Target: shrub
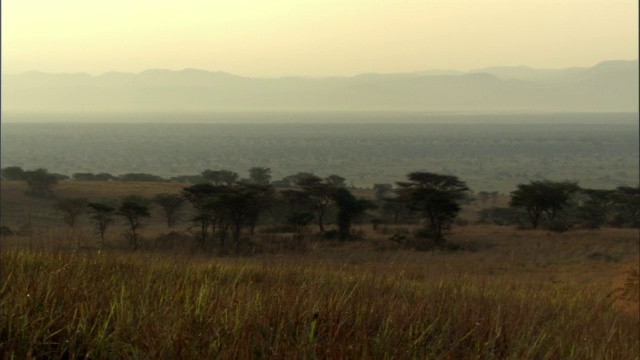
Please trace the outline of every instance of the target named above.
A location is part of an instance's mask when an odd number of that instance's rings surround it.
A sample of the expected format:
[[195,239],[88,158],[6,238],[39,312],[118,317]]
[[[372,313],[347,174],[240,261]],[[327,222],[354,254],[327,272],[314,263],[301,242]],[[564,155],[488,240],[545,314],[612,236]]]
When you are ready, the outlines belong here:
[[3,236],[11,236],[15,233],[7,226],[2,226],[0,229],[0,235]]
[[326,231],[321,235],[322,239],[330,240],[334,240],[339,239],[340,235],[339,231],[335,229],[331,229]]
[[572,228],[572,224],[566,221],[558,220],[555,221],[550,223],[547,227],[548,230],[551,231],[559,233],[565,232],[571,229]]
[[296,231],[296,229],[295,225],[285,224],[281,224],[277,225],[273,225],[266,227],[261,230],[264,233],[270,234],[273,233],[292,233]]
[[182,247],[189,243],[193,240],[193,236],[188,234],[174,231],[165,234],[161,234],[156,237],[154,241],[155,247],[159,249],[174,249]]
[[590,260],[598,260],[606,262],[615,263],[621,262],[621,258],[618,256],[616,256],[600,252],[592,252],[586,257]]

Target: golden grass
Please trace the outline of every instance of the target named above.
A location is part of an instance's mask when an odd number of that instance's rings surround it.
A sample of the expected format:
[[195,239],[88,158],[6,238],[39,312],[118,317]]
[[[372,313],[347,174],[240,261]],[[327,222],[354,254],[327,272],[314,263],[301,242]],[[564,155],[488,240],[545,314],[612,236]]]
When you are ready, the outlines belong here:
[[12,269],[3,280],[2,341],[7,356],[26,357],[91,356],[95,357],[264,358],[280,357],[293,358],[594,358],[604,359],[635,358],[638,344],[637,324],[623,317],[612,308],[605,288],[598,284],[576,287],[525,279],[492,278],[448,271],[445,277],[425,276],[416,265],[394,264],[340,268],[331,268],[321,262],[287,259],[277,263],[240,260],[209,261],[125,254],[58,254],[18,251],[3,252],[3,262]]
[[[462,247],[463,251],[406,252],[390,239],[395,227],[375,232],[369,225],[357,227],[364,239],[345,243],[307,238],[303,252],[284,250],[273,254],[265,249],[290,237],[286,234],[256,234],[246,246],[246,257],[219,257],[192,251],[189,243],[164,251],[155,251],[155,236],[168,232],[159,215],[143,229],[143,251],[130,253],[122,236],[124,225],[115,225],[108,233],[110,250],[100,250],[89,223],[83,221],[74,232],[62,227],[55,215],[43,216],[29,235],[3,238],[1,246],[0,321],[0,353],[3,358],[273,358],[478,359],[639,359],[640,326],[637,276],[639,272],[640,250],[637,229],[576,230],[563,233],[540,231],[519,231],[509,227],[481,226],[455,227],[449,241]],[[161,192],[178,192],[184,184],[62,182],[55,191],[62,196],[86,196],[93,200],[136,194],[149,196]],[[25,208],[44,213],[51,200],[23,197],[20,183],[2,182],[3,216],[25,216]],[[186,231],[185,224],[175,230]]]
[[[0,345],[6,358],[40,357],[159,358],[481,358],[492,359],[557,358],[638,359],[639,320],[620,310],[619,279],[638,265],[637,230],[610,230],[555,234],[488,227],[467,227],[457,230],[452,240],[471,249],[459,252],[376,251],[374,233],[367,234],[371,239],[343,244],[312,242],[306,254],[255,255],[247,258],[112,251],[74,250],[73,242],[54,232],[48,235],[49,248],[33,237],[31,249],[15,242],[3,244]],[[608,256],[590,257],[594,252]]]

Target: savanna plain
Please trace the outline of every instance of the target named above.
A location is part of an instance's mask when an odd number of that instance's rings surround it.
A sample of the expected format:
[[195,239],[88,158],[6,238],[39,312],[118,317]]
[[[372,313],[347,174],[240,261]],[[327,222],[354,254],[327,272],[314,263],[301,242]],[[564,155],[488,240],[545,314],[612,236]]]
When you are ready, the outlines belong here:
[[[513,157],[513,162],[464,162],[464,141],[456,148],[453,135],[432,142],[432,163],[449,164],[446,169],[436,168],[436,172],[451,172],[466,180],[464,168],[473,169],[470,182],[474,190],[496,190],[491,197],[468,196],[446,237],[448,246],[416,250],[401,241],[418,235],[423,224],[418,220],[404,222],[374,221],[371,215],[355,219],[349,239],[336,238],[336,209],[327,211],[325,230],[321,234],[314,221],[301,229],[265,220],[256,222],[255,229],[244,228],[236,250],[215,245],[205,249],[198,244],[194,210],[185,206],[173,227],[168,227],[160,207],[151,205],[149,216],[141,219],[135,252],[131,248],[129,223],[117,218],[101,240],[91,217],[84,211],[70,228],[55,204],[61,198],[77,198],[106,203],[129,196],[149,199],[159,194],[179,194],[193,184],[167,181],[155,182],[62,180],[55,185],[52,196],[32,196],[25,181],[1,181],[2,224],[0,306],[0,352],[3,358],[128,358],[439,359],[640,359],[639,278],[640,247],[638,228],[609,226],[554,229],[481,221],[482,210],[509,205],[509,187],[534,178],[548,166],[555,175],[572,170],[562,164],[588,158],[604,168],[592,171],[591,186],[614,187],[612,177],[637,178],[637,167],[618,166],[617,173],[604,167],[633,162],[634,153],[606,149],[625,149],[637,139],[637,133],[617,138],[615,125],[606,131],[581,132],[563,156],[546,153],[544,162],[532,156]],[[391,170],[396,169],[395,181],[402,181],[407,172],[402,166],[414,166],[420,158],[420,140],[416,136],[399,148],[415,150],[407,153],[380,152],[376,158],[396,164],[370,180],[365,169],[348,166],[349,157],[331,163],[364,176],[349,188],[356,197],[376,201],[376,191],[366,183],[391,182]],[[555,149],[568,146],[559,133],[542,129],[541,145],[532,140],[528,146]],[[516,145],[490,139],[475,152],[478,157],[509,156],[498,147]],[[217,146],[241,146],[247,159],[254,146],[250,136],[237,139],[221,137]],[[332,153],[339,144],[312,142],[307,140],[276,139],[285,149],[308,143]],[[377,143],[356,130],[342,132],[357,144]],[[505,165],[514,167],[489,181],[480,176]],[[59,172],[72,166],[61,156],[48,164]],[[255,163],[250,166],[271,166],[283,175],[293,171],[277,163]],[[602,149],[595,157],[586,155],[594,143]],[[520,138],[513,130],[506,130],[505,139]],[[131,162],[154,163],[134,158],[121,163],[128,168]],[[31,167],[26,153],[17,165]],[[68,156],[80,159],[88,154],[77,152]],[[81,171],[110,171],[85,166]],[[478,142],[493,135],[488,129]],[[392,132],[384,139],[399,141]],[[12,131],[18,135],[25,129],[16,127]],[[354,151],[351,157],[368,156]],[[408,163],[393,160],[404,156]],[[165,159],[181,165],[184,161]]]

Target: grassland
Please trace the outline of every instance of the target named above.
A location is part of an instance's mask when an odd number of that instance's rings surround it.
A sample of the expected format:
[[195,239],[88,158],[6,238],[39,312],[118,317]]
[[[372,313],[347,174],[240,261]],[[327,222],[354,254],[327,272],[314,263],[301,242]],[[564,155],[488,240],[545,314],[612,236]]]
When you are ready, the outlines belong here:
[[[112,249],[98,250],[95,236],[86,225],[72,233],[60,225],[60,219],[46,200],[23,197],[19,183],[2,183],[2,218],[13,225],[31,219],[32,232],[2,239],[0,301],[0,352],[3,358],[265,358],[336,359],[343,358],[408,359],[639,359],[640,339],[638,290],[639,242],[637,229],[579,230],[559,233],[477,225],[456,227],[449,240],[464,250],[420,252],[401,250],[388,237],[399,229],[387,226],[375,232],[368,226],[361,226],[362,240],[340,243],[308,237],[303,247],[266,251],[287,240],[286,235],[258,233],[251,241],[256,251],[242,257],[192,253],[187,246],[162,251],[152,250],[154,236],[166,232],[159,217],[144,228],[148,246],[135,254],[119,244],[121,235],[115,230],[111,232]],[[64,182],[55,190],[61,195],[105,199],[136,193],[143,195],[180,190],[177,184],[156,185]],[[467,207],[466,217],[474,211]]]

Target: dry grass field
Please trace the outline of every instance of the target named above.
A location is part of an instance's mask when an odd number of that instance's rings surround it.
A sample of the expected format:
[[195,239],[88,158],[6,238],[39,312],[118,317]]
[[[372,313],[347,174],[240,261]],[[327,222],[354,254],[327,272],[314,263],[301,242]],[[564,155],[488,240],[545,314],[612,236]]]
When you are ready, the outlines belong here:
[[[168,230],[156,212],[142,231],[146,243],[138,253],[127,250],[118,225],[109,234],[110,249],[99,249],[92,229],[86,221],[73,231],[66,229],[49,201],[23,196],[23,183],[2,182],[2,225],[17,228],[32,223],[22,236],[2,237],[0,299],[0,353],[3,358],[106,358],[353,359],[640,359],[640,325],[638,288],[640,253],[638,229],[575,230],[562,233],[517,230],[511,227],[470,225],[454,227],[449,240],[461,250],[420,252],[400,249],[390,238],[394,233],[407,231],[406,226],[383,226],[374,232],[369,224],[357,228],[363,238],[345,243],[315,238],[312,234],[292,247],[291,235],[256,232],[243,256],[207,254],[192,251],[188,243],[159,249],[154,239]],[[58,196],[84,196],[93,200],[116,198],[130,194],[151,195],[162,192],[178,192],[184,184],[61,182],[55,190]],[[470,218],[476,209],[468,207],[462,215]],[[184,223],[176,230],[186,231]]]

